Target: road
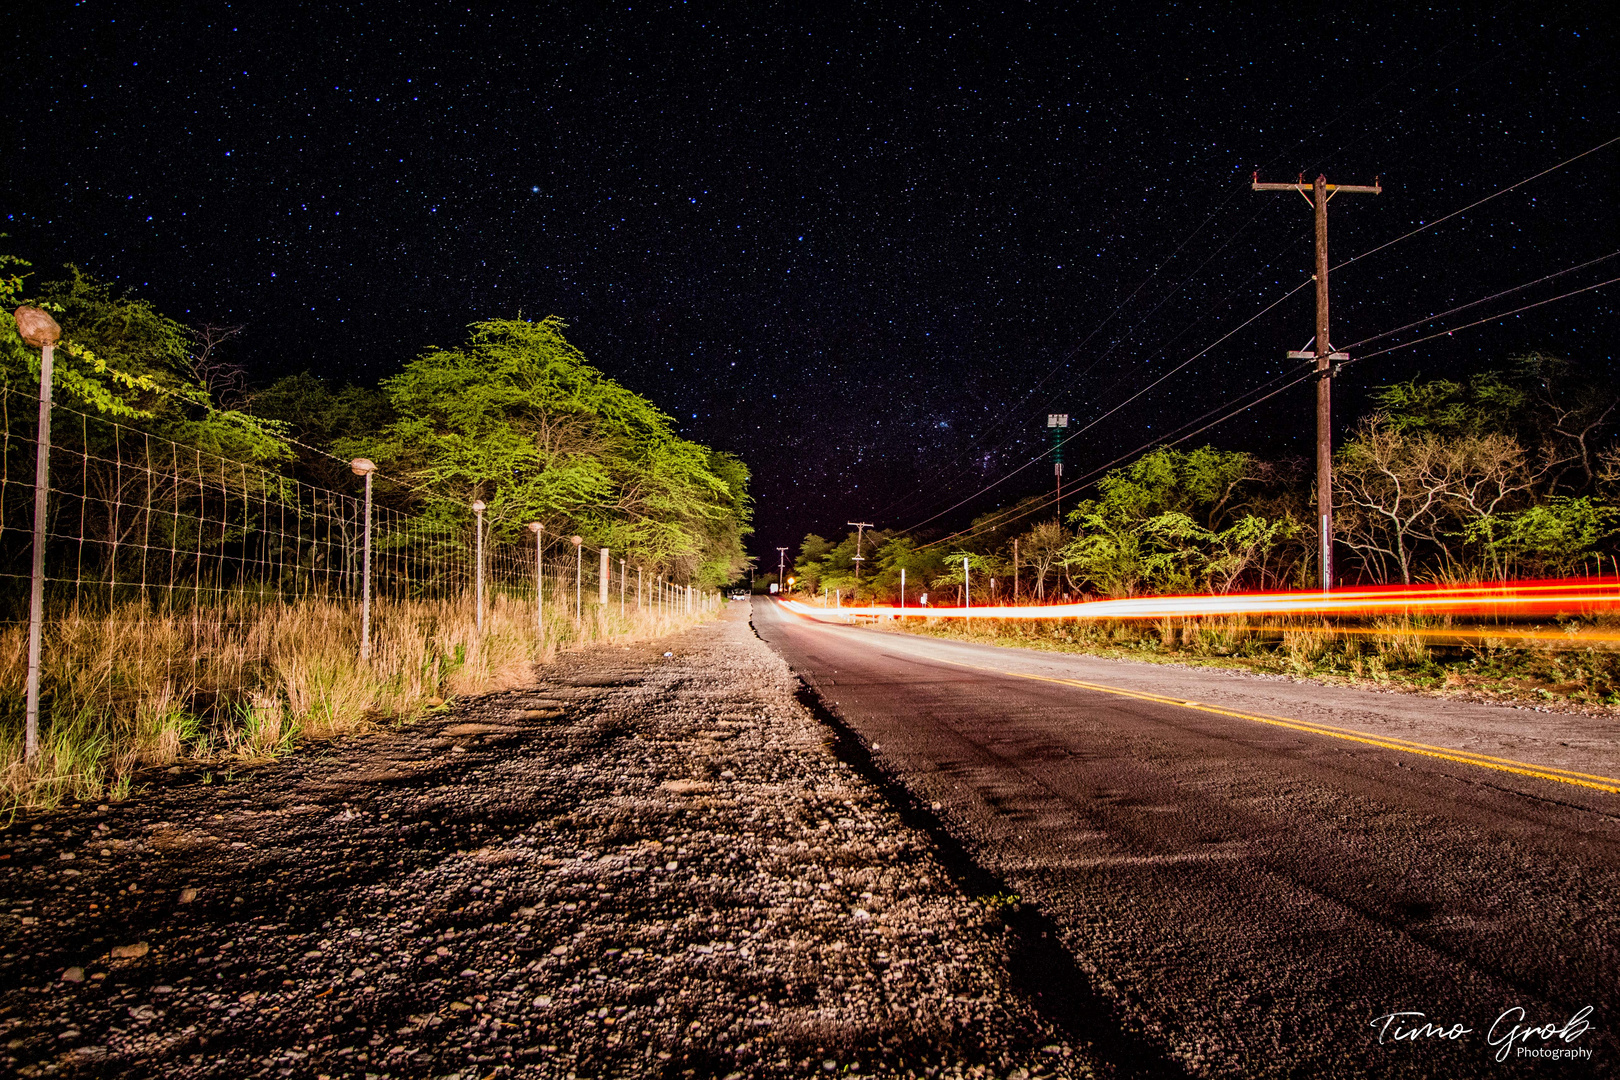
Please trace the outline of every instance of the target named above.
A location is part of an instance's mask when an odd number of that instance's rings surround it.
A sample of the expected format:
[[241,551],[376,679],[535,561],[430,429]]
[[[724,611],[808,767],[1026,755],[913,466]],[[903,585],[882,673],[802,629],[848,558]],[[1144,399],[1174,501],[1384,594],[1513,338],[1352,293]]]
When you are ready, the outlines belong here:
[[[1548,1068],[1560,1075],[1620,1075],[1615,989],[1620,983],[1620,779],[1620,727],[1612,720],[1335,687],[1225,672],[994,647],[815,621],[772,603],[754,603],[754,628],[872,752],[878,764],[928,807],[979,863],[1042,910],[1123,1025],[1144,1033],[1192,1075],[1519,1075]],[[1589,1054],[1560,1062],[1523,1051]]]

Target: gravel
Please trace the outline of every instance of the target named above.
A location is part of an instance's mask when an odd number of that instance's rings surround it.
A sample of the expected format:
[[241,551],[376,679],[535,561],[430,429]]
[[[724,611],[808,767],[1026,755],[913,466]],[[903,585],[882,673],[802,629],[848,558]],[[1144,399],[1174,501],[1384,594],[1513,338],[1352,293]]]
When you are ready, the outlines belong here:
[[1027,938],[1016,897],[977,894],[940,848],[831,748],[836,735],[800,705],[789,669],[750,632],[745,609],[671,639],[571,653],[539,673],[536,686],[461,703],[410,729],[344,740],[232,779],[182,769],[128,803],[15,820],[0,835],[0,1069],[17,1075],[354,1077],[841,1076],[996,1077],[1086,1076],[1113,1071],[1029,982]]

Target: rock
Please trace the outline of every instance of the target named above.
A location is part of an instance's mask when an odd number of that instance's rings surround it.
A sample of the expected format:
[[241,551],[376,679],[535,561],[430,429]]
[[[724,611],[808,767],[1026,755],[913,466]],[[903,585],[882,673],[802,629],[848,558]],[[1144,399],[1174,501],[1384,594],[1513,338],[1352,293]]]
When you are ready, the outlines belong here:
[[71,983],[80,983],[84,981],[85,975],[83,967],[73,966],[65,969],[60,977],[61,981]]
[[192,887],[182,888],[178,896],[178,902],[184,904],[188,904],[192,902],[197,898],[198,892],[196,888]]
[[145,942],[138,942],[133,944],[112,947],[111,954],[112,959],[138,959],[146,956],[150,951],[150,945]]
[[448,1007],[450,1011],[457,1013],[462,1013],[471,1011],[472,1005],[458,1000],[450,1003]]
[[660,786],[661,790],[678,795],[706,793],[713,791],[713,785],[706,782],[687,779],[665,781]]

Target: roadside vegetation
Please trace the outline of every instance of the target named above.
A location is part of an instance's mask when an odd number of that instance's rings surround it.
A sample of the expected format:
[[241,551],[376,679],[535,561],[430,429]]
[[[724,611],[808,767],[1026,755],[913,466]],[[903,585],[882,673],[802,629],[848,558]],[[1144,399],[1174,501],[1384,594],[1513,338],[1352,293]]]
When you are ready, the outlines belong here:
[[[445,557],[467,562],[475,499],[485,504],[485,545],[532,543],[531,521],[556,545],[576,535],[587,549],[606,547],[652,584],[712,591],[742,571],[751,512],[748,469],[736,458],[683,438],[655,404],[604,376],[568,341],[560,319],[475,321],[461,346],[429,349],[375,386],[341,384],[309,372],[257,386],[227,355],[241,328],[188,327],[71,266],[63,279],[36,283],[28,264],[0,253],[0,390],[6,467],[0,509],[0,808],[121,797],[139,785],[143,769],[267,761],[303,740],[407,721],[454,698],[518,684],[559,650],[590,641],[626,641],[657,635],[704,617],[703,607],[570,604],[571,595],[550,590],[543,633],[537,633],[532,587],[491,589],[480,632],[468,582],[450,573],[374,603],[371,659],[360,661],[358,605],[292,582],[351,572],[317,569],[337,542],[294,533],[275,550],[242,548],[230,557],[255,570],[196,591],[205,525],[223,554],[251,508],[238,499],[230,518],[199,495],[202,469],[184,465],[190,453],[270,471],[254,498],[277,498],[269,486],[302,484],[352,500],[359,489],[348,459],[363,456],[377,463],[376,512],[453,539]],[[104,513],[55,513],[50,543],[70,555],[48,556],[47,613],[41,675],[41,752],[31,764],[22,761],[38,352],[22,343],[8,312],[25,302],[50,310],[64,332],[55,355],[55,402],[85,419],[57,423],[53,439],[75,475],[51,477],[53,487]],[[141,552],[142,579],[135,599],[112,561],[120,546]],[[352,525],[338,521],[345,559],[358,549]],[[148,563],[168,573],[185,579],[146,581]],[[269,577],[262,567],[284,562],[287,577]],[[119,422],[101,435],[97,417]]]

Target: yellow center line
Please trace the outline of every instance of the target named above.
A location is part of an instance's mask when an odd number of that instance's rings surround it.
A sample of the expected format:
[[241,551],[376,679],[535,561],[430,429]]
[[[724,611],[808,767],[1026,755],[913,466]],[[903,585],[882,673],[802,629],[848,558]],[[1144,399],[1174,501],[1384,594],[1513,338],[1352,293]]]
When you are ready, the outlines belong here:
[[1403,752],[1525,776],[1554,781],[1610,793],[1620,793],[1620,779],[1544,766],[1386,736],[1371,735],[1329,725],[1281,717],[1242,712],[1212,705],[1101,684],[1014,671],[929,656],[940,663],[1011,677],[1064,685],[1111,695],[1178,707]]

